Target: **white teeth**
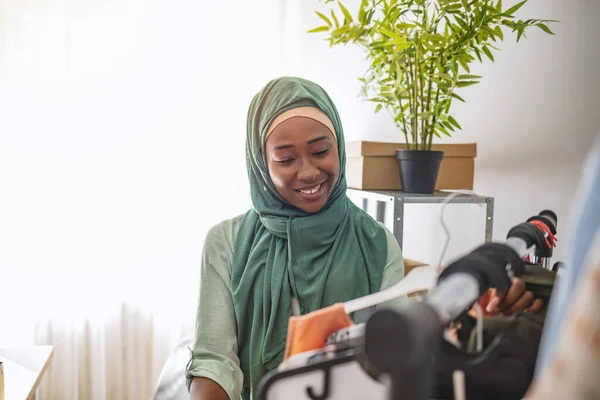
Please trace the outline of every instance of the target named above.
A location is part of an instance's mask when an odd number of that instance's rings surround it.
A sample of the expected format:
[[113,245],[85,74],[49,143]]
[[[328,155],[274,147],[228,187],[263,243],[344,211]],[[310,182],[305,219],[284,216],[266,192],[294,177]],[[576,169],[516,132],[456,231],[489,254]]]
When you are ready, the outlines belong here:
[[311,189],[300,190],[300,192],[304,193],[305,194],[313,194],[317,192],[320,189],[321,185],[319,185]]

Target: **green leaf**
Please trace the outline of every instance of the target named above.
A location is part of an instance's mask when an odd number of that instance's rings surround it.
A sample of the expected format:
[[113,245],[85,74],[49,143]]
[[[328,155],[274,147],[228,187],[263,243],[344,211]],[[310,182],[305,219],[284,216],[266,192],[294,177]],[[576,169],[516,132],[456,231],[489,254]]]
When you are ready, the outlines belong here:
[[321,18],[321,19],[325,21],[328,27],[332,27],[332,23],[326,16],[321,13],[317,11],[314,12]]
[[504,40],[504,36],[500,25],[497,25],[494,29],[494,31],[499,38],[503,41]]
[[399,53],[411,47],[411,44],[404,39],[403,38],[400,38],[387,42],[386,46],[396,46],[394,50]]
[[456,86],[460,88],[470,86],[479,83],[478,81],[458,81],[456,85]]
[[378,104],[375,109],[375,113],[376,113],[380,112],[383,106],[381,105],[383,104]]
[[539,23],[535,25],[545,32],[549,34],[554,35],[554,34],[546,24],[542,23]]
[[525,4],[529,0],[525,0],[521,2],[510,8],[503,13],[503,15],[507,16],[511,16]]
[[466,74],[468,75],[459,75],[458,79],[463,80],[480,79],[482,78],[482,76],[476,75],[472,75]]
[[371,20],[374,14],[375,10],[372,9],[367,12],[366,20],[366,24],[370,24],[371,22]]
[[462,130],[462,128],[456,120],[452,116],[448,116],[448,121],[457,128],[461,130]]
[[482,59],[480,50],[478,48],[474,47],[473,49],[479,61],[482,62]]
[[457,10],[462,8],[462,5],[458,3],[453,3],[455,4],[451,4],[442,8],[444,11],[449,12],[447,11]]
[[[379,48],[386,47],[384,46],[388,43],[385,41],[374,41],[369,44],[369,47],[374,50],[381,49]],[[379,64],[380,62],[384,62],[381,60],[373,60]]]
[[394,32],[384,28],[379,28],[379,32],[383,34],[388,37],[396,39],[397,38],[401,37],[400,35]]
[[465,28],[465,26],[469,25],[461,18],[457,15],[454,16],[456,20],[462,28]]
[[338,4],[345,18],[348,23],[353,22],[353,19],[351,15],[345,6],[340,2],[338,2]]
[[358,13],[358,21],[362,24],[364,25],[366,22],[366,8],[368,5],[368,0],[362,0]]
[[401,37],[397,36],[387,42],[388,45],[392,44],[401,45],[407,44],[407,47],[410,47],[410,45],[404,37]]
[[[489,38],[494,41],[495,41],[496,32],[488,26],[484,26],[483,29],[483,30],[489,34]],[[488,37],[484,37],[484,40],[488,39],[486,38]]]
[[442,122],[442,125],[447,129],[452,132],[456,131],[455,130],[454,126],[451,126],[453,125],[447,122]]
[[398,29],[409,29],[414,28],[417,26],[414,24],[403,22],[402,22],[395,24],[395,26]]
[[494,62],[494,58],[491,52],[487,46],[482,46],[482,49],[486,56],[493,62]]
[[463,58],[459,58],[458,61],[461,66],[466,70],[464,71],[470,72],[470,69],[467,63]]
[[498,2],[496,6],[496,10],[499,14],[502,10],[502,0],[498,0]]
[[518,31],[516,40],[517,42],[518,43],[520,39],[523,35],[524,33],[523,29],[519,29]]
[[331,15],[334,22],[336,28],[339,28],[340,24],[339,25],[339,21],[333,10],[331,10]]
[[429,40],[430,40],[433,42],[437,42],[437,43],[441,42],[445,42],[446,40],[447,39],[443,36],[439,34],[433,34],[428,36]]
[[465,103],[467,102],[461,97],[455,93],[452,93],[451,96],[452,97],[462,102],[466,102]]
[[308,33],[326,32],[329,31],[329,27],[327,26],[322,26],[318,27],[308,31]]
[[440,124],[437,125],[437,130],[445,135],[449,137],[451,137],[451,134]]

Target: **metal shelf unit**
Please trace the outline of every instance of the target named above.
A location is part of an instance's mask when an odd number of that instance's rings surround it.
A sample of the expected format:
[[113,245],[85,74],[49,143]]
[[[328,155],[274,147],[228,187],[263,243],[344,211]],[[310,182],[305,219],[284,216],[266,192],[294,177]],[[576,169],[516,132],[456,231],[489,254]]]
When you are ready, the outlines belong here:
[[[397,191],[367,190],[348,189],[347,193],[350,198],[362,199],[362,204],[358,204],[361,208],[370,214],[379,222],[385,223],[388,210],[393,214],[393,233],[397,240],[401,248],[403,248],[403,239],[405,207],[406,204],[443,204],[448,196],[454,192],[448,191],[436,191],[432,195],[414,194]],[[462,195],[452,198],[448,204],[486,204],[485,232],[485,243],[492,241],[494,206],[494,198],[485,196],[478,196],[470,194],[460,194]]]

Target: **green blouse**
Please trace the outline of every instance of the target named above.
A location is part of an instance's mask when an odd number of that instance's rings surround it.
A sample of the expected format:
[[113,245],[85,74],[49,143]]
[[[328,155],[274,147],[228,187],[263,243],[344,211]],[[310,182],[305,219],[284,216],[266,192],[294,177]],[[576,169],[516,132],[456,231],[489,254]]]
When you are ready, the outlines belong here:
[[[231,291],[231,267],[237,234],[243,215],[227,220],[215,226],[208,233],[204,244],[201,265],[199,297],[193,348],[190,360],[186,368],[186,375],[188,388],[193,377],[202,377],[210,379],[219,384],[232,400],[239,400],[244,378],[240,368],[237,353],[237,343],[236,320]],[[404,264],[401,250],[394,236],[387,228],[383,227],[387,236],[387,260],[383,273],[381,289],[386,289],[401,280],[404,275]],[[404,303],[405,297],[385,304],[393,307]],[[355,316],[355,322],[362,322],[356,320],[360,315]]]

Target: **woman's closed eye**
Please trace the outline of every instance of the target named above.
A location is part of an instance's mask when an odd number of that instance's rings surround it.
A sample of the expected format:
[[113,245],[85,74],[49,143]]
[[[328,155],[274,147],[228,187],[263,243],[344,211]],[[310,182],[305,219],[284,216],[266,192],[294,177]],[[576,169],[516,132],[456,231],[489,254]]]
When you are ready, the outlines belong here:
[[[293,163],[296,159],[297,155],[291,156],[288,151],[288,154],[283,154],[274,157],[274,161],[279,164],[282,165],[287,165]],[[330,147],[325,147],[327,148],[323,148],[313,151],[311,149],[312,153],[312,157],[320,158],[325,156],[329,153],[330,149]]]
[[294,160],[294,158],[285,158],[281,159],[275,160],[278,164],[284,165],[292,163]]
[[324,150],[320,150],[313,153],[313,156],[318,157],[322,157],[326,155],[329,151],[329,149],[322,149]]

